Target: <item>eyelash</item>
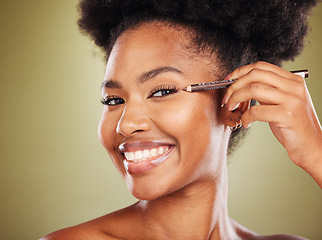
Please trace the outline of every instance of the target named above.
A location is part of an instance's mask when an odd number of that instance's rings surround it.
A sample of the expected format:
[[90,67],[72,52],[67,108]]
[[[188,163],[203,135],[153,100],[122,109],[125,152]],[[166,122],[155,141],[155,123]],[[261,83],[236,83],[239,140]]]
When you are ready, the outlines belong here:
[[[121,98],[114,96],[110,96],[112,97],[108,97],[101,99],[101,103],[104,105],[113,106],[125,103],[125,101]],[[114,100],[121,100],[122,102],[123,103],[115,104],[110,104],[111,100],[112,101]]]
[[[152,90],[148,97],[149,98],[155,97],[156,98],[160,98],[174,93],[178,92],[178,89],[174,86],[160,86]],[[116,96],[108,96],[105,98],[101,99],[101,103],[104,105],[113,106],[123,104],[126,102],[123,99]],[[166,94],[159,96],[152,96],[155,94],[162,91],[165,92],[166,92]],[[121,100],[121,103],[115,104],[109,104],[114,100]]]
[[149,93],[149,98],[154,97],[152,96],[158,92],[164,91],[168,92],[164,95],[160,96],[153,96],[158,98],[162,97],[178,92],[177,88],[174,86],[160,86],[152,90],[150,94]]

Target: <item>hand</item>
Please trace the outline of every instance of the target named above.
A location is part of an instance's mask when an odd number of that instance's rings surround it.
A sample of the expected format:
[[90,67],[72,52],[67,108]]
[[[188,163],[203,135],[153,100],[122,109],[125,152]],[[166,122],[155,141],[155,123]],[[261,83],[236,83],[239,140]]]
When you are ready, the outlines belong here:
[[230,74],[228,79],[239,79],[229,87],[223,101],[230,112],[234,110],[252,99],[257,100],[259,104],[245,110],[241,116],[242,123],[244,128],[248,128],[253,121],[261,121],[268,122],[273,133],[280,143],[285,147],[290,158],[295,164],[302,168],[312,176],[322,189],[322,130],[307,88],[304,79],[277,66],[263,62],[258,62],[237,69]]

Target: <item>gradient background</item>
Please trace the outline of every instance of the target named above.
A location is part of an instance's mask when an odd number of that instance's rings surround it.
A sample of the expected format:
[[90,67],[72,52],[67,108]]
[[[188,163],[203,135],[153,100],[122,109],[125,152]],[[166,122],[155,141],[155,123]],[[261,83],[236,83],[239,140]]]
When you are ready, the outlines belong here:
[[[88,40],[79,33],[76,23],[77,17],[76,0],[58,0],[54,1],[34,0],[1,0],[0,5],[1,44],[0,99],[1,104],[0,125],[1,136],[0,141],[0,211],[0,240],[29,240],[36,239],[52,231],[89,220],[133,203],[135,199],[129,194],[125,185],[100,144],[97,135],[97,127],[102,109],[100,102],[100,84],[104,74],[104,66],[101,53]],[[322,239],[322,191],[314,181],[302,170],[292,164],[283,148],[274,138],[266,123],[255,123],[245,143],[234,155],[229,166],[229,207],[230,215],[245,226],[261,234],[287,233],[303,236],[312,239]],[[322,96],[320,92],[322,85],[322,5],[319,5],[310,19],[313,31],[310,33],[304,53],[293,62],[283,65],[287,70],[306,68],[310,69],[310,77],[307,82],[318,114],[322,119]]]

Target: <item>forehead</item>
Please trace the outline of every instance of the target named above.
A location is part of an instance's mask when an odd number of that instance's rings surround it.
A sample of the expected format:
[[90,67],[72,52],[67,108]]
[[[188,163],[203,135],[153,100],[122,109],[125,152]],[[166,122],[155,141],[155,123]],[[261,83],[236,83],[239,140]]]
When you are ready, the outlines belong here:
[[137,25],[129,29],[124,31],[116,41],[121,41],[130,37],[132,38],[144,35],[146,36],[149,35],[151,39],[160,41],[161,42],[166,42],[170,41],[173,43],[177,42],[178,43],[183,42],[188,43],[191,35],[192,35],[193,31],[186,27],[176,24],[171,25],[164,22],[156,21],[149,22],[144,22]]
[[191,49],[193,48],[192,37],[192,32],[186,28],[178,26],[171,26],[158,22],[148,22],[140,25],[132,29],[124,31],[117,40],[113,47],[107,63],[105,79],[116,78],[126,78],[126,74],[137,75],[141,74],[144,71],[164,66],[169,66],[177,68],[184,71],[192,71],[195,66],[200,67],[203,65],[209,67],[209,59],[193,56]]
[[191,44],[189,35],[189,31],[180,27],[168,26],[162,23],[158,22],[147,22],[149,23],[144,23],[132,29],[124,31],[117,40],[112,49],[111,55],[118,53],[130,53],[136,50],[141,51],[141,55],[147,50],[155,54],[159,52],[164,56],[169,56],[171,53],[187,55],[189,54],[188,48]]

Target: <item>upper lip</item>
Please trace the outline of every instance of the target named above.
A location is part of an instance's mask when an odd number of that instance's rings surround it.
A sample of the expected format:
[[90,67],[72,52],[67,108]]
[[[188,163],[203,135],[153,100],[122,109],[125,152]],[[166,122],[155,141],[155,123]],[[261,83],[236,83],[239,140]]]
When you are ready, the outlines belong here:
[[175,144],[163,141],[134,141],[132,142],[124,142],[119,145],[119,149],[122,153],[129,152],[137,151],[147,149],[156,148],[162,146],[172,146]]

